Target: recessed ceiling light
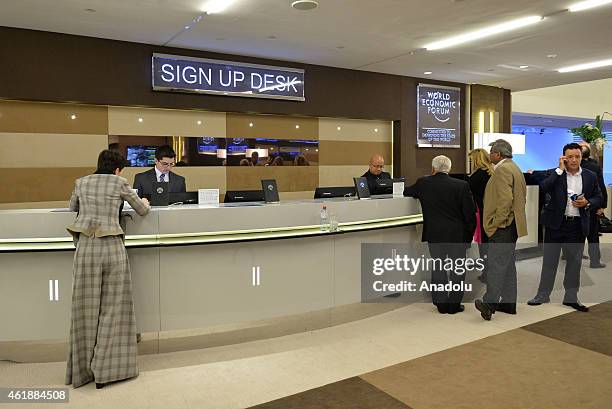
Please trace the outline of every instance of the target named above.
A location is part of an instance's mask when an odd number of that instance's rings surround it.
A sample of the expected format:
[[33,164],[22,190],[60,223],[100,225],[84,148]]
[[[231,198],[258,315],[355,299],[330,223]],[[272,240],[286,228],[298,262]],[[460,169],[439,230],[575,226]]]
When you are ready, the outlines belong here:
[[197,125],[201,125],[202,123],[201,119],[200,121],[199,119],[197,122]]
[[583,1],[572,5],[569,7],[569,11],[572,12],[576,12],[585,10],[600,6],[606,5],[612,3],[612,0],[586,0],[588,1]]
[[266,39],[274,40],[278,38],[274,35],[270,35],[266,37],[268,38]]
[[557,58],[558,55],[556,54],[549,54],[548,53],[547,58],[552,58],[550,59],[554,58]]
[[340,125],[339,127],[338,125],[337,130],[340,131],[341,129]]
[[253,127],[255,125],[252,123],[253,122],[249,123],[249,127]]
[[187,30],[191,28],[191,27],[187,25],[188,26],[184,26],[184,29]]
[[73,120],[75,120],[77,118],[76,114],[71,114],[70,118]]
[[210,0],[202,7],[202,11],[208,14],[213,14],[220,13],[224,11],[236,1],[234,0]]
[[424,45],[427,50],[436,50],[453,46],[480,39],[495,35],[501,33],[517,29],[543,21],[543,17],[539,16],[531,16],[492,26],[482,29],[448,38],[443,40]]
[[612,66],[612,59],[604,60],[572,66],[558,69],[558,72],[563,73],[578,71],[586,70],[604,67]]
[[378,128],[376,128],[373,130],[377,133],[378,132]]
[[525,69],[530,67],[527,65],[522,65],[518,67],[521,69]]
[[302,11],[306,11],[314,9],[318,6],[318,2],[314,0],[296,0],[291,3],[291,6],[296,9]]
[[87,8],[83,10],[86,12],[91,13],[95,13],[96,11],[95,9],[91,8]]
[[138,118],[138,122],[141,123],[143,122],[143,118],[139,117],[141,118]]
[[295,127],[297,129],[301,128],[299,127],[301,126],[296,124]]
[[424,75],[429,75],[433,73],[430,71],[426,71],[425,70]]

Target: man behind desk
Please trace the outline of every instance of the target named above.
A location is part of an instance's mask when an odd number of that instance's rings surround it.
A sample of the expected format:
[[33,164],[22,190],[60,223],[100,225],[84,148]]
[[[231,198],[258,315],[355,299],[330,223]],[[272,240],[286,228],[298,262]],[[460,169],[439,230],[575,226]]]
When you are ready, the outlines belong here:
[[370,193],[375,193],[376,185],[376,181],[380,179],[390,179],[391,177],[389,173],[383,171],[384,167],[384,158],[379,154],[375,154],[370,158],[369,165],[369,170],[361,176],[366,178],[368,185]]
[[155,154],[155,164],[154,168],[142,173],[135,175],[133,188],[138,190],[138,194],[140,197],[152,195],[154,182],[169,182],[169,193],[176,193],[186,192],[185,178],[170,171],[175,164],[176,155],[173,149],[168,145],[164,145],[157,148]]

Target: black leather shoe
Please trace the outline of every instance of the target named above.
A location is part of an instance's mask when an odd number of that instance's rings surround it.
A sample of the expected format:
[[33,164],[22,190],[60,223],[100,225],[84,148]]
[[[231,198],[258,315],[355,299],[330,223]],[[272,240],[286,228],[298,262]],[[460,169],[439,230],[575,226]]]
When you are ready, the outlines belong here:
[[527,302],[528,305],[533,306],[537,306],[545,303],[549,303],[550,301],[549,297],[545,297],[537,296]]
[[459,305],[458,307],[451,309],[449,309],[448,314],[454,314],[462,312],[464,312],[465,308],[463,305]]
[[516,304],[514,303],[499,303],[497,306],[496,311],[502,312],[507,314],[516,315]]
[[590,268],[595,269],[605,268],[606,266],[606,264],[599,262],[601,263],[590,263]]
[[493,311],[489,306],[488,304],[479,299],[475,299],[475,305],[476,309],[480,311],[482,318],[487,321],[490,321],[493,313]]
[[103,388],[108,384],[104,383],[96,383],[95,386],[96,384],[96,389],[101,389]]
[[583,312],[588,312],[589,310],[590,309],[586,306],[585,306],[578,302],[563,302],[563,305],[565,305],[573,308],[578,311]]
[[447,304],[436,304],[437,309],[440,314],[446,314],[448,312],[448,308]]

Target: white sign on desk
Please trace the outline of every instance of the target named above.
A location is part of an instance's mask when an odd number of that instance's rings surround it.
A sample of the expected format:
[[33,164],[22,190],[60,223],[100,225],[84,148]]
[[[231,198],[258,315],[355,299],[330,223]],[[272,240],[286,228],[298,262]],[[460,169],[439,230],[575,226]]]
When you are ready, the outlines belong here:
[[396,197],[403,197],[403,190],[404,192],[405,183],[403,182],[394,182],[393,185],[393,196]]
[[198,189],[198,204],[203,205],[219,205],[219,189]]

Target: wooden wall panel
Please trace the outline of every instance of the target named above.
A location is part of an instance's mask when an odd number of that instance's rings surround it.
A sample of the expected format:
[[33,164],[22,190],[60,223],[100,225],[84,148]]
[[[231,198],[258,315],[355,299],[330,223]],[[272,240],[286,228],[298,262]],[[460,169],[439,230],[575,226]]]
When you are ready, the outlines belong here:
[[292,140],[298,139],[311,140],[319,139],[319,127],[317,118],[313,118],[286,116],[263,115],[233,114],[227,113],[227,136],[232,138],[236,137],[245,138],[272,138]]
[[108,147],[108,135],[55,134],[31,133],[0,133],[0,163],[2,167],[28,168],[81,167],[87,167],[96,166],[98,156],[100,152]]
[[370,142],[348,141],[320,141],[319,148],[319,165],[362,165],[367,169],[371,155],[377,153],[382,155],[385,159],[385,165],[392,163],[391,148],[391,142]]
[[318,184],[319,180],[319,171],[317,166],[258,166],[254,167],[239,166],[235,167],[227,167],[227,190],[250,190],[261,189],[261,179],[276,179],[279,192],[289,192],[314,191]]
[[325,118],[319,118],[319,139],[323,140],[344,141],[381,142],[392,142],[392,123],[388,121],[354,120],[348,119]]
[[0,191],[3,193],[0,196],[0,202],[5,203],[62,201],[69,200],[72,191],[74,187],[74,183],[77,178],[90,174],[95,171],[95,167],[81,168],[0,168],[0,172],[3,176],[0,180]]
[[[49,103],[39,103],[16,101],[0,101],[0,132],[21,133],[46,133],[69,134],[92,134],[99,135],[108,133],[108,124],[107,107],[86,105]],[[71,119],[74,114],[76,119]],[[2,85],[5,86],[6,80]]]
[[160,136],[204,136],[225,137],[226,129],[226,122],[225,113],[221,113],[191,110],[180,110],[124,107],[109,107],[108,118],[108,132],[112,135],[137,135]]

